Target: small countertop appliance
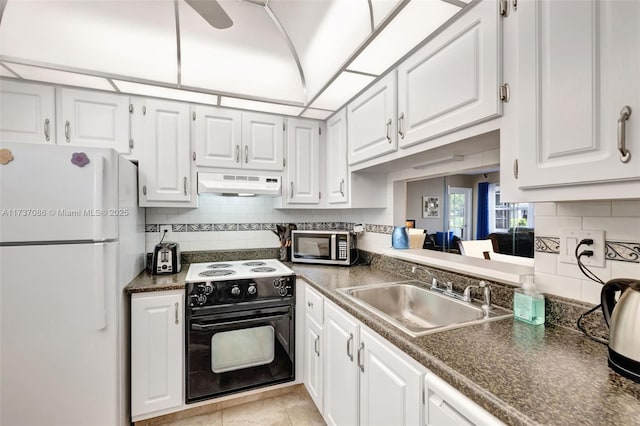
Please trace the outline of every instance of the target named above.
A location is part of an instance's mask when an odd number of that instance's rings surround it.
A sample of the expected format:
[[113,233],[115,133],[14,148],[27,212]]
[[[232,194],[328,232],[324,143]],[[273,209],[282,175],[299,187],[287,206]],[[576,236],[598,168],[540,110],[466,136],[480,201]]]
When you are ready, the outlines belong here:
[[[640,280],[622,278],[608,281],[602,288],[601,299],[604,317],[610,329],[609,342],[609,366],[615,371],[635,381],[640,383],[640,333],[637,332],[640,325]],[[615,301],[616,292],[621,292],[619,299]]]
[[181,268],[180,257],[180,248],[178,243],[172,242],[161,242],[155,246],[150,265],[151,273],[155,275],[162,274],[174,274],[180,272]]

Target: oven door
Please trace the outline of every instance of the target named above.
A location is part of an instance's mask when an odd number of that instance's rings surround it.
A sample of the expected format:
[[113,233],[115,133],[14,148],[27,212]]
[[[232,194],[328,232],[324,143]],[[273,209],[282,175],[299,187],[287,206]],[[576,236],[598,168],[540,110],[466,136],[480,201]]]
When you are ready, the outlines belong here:
[[187,325],[186,399],[187,403],[268,385],[294,380],[294,310],[292,305],[253,309],[194,317],[189,319]]

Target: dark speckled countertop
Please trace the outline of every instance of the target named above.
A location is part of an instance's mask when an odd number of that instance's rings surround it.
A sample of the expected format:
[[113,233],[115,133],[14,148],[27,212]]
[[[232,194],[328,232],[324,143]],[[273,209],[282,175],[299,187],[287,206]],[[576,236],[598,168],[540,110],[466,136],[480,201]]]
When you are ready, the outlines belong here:
[[[366,266],[342,267],[289,264],[292,269],[321,293],[498,418],[507,424],[522,425],[548,424],[557,425],[640,425],[640,385],[622,377],[607,367],[607,347],[590,340],[579,333],[560,326],[530,326],[510,318],[431,334],[416,338],[411,337],[373,316],[335,290],[344,287],[407,280],[403,275]],[[130,293],[184,288],[185,267],[180,274],[168,276],[154,276],[143,271],[125,290]]]
[[416,338],[410,336],[379,320],[338,292],[336,288],[406,280],[404,276],[368,267],[339,268],[314,265],[304,266],[294,265],[293,269],[320,292],[498,418],[508,424],[521,425],[543,424],[562,425],[640,425],[640,385],[619,375],[607,367],[607,347],[590,340],[579,333],[559,326],[531,326],[511,318],[439,332]]

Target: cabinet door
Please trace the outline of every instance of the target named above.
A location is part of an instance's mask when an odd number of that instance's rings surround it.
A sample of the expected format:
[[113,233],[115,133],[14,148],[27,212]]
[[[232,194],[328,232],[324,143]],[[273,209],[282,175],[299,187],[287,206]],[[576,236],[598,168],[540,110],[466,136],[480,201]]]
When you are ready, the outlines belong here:
[[323,362],[322,364],[323,351],[322,327],[315,322],[311,316],[307,315],[305,319],[305,335],[304,372],[304,384],[309,394],[315,403],[321,414],[323,410]]
[[391,344],[381,339],[365,328],[361,327],[360,332],[360,346],[362,350],[360,393],[360,425],[420,425],[422,403],[421,399],[422,379],[422,371],[412,365],[402,357],[391,350]]
[[[161,206],[152,202],[183,202],[187,205],[195,204],[196,196],[191,185],[191,172],[189,127],[189,105],[177,102],[148,99],[146,103],[146,114],[144,118],[144,131],[147,142],[144,157],[140,159],[139,172],[142,196],[140,198],[141,206]],[[171,207],[171,203],[164,204]]]
[[503,423],[474,402],[435,375],[429,372],[425,375],[424,384],[425,399],[424,414],[424,424],[428,426],[455,425],[479,425],[494,426],[503,425]]
[[58,90],[59,119],[57,128],[59,144],[112,148],[122,154],[130,154],[130,138],[129,97],[121,95],[62,88]]
[[349,191],[347,156],[347,130],[346,109],[343,109],[333,117],[327,121],[327,188],[327,200],[329,204],[340,203],[347,203],[349,199]]
[[192,130],[195,143],[196,161],[196,166],[235,168],[241,168],[242,124],[242,113],[237,110],[200,106],[192,106]]
[[354,101],[347,106],[348,116],[348,132],[349,164],[354,164],[386,154],[397,150],[396,125],[396,72],[394,71],[376,83]]
[[[637,49],[640,44],[640,4],[636,1],[560,2],[536,0],[519,4],[517,9],[518,29],[518,58],[519,88],[517,92],[518,118],[518,186],[525,189],[530,188],[564,186],[587,183],[640,179],[640,76],[640,56]],[[625,163],[618,149],[619,120],[621,128],[626,126],[626,148],[633,154]],[[631,106],[632,113],[628,120],[623,120],[621,111],[624,106]],[[602,199],[597,191],[591,195]]]
[[33,84],[19,83],[7,80],[0,80],[0,139],[5,142],[55,143],[55,116],[54,87]]
[[329,425],[358,425],[358,370],[355,356],[359,340],[358,335],[358,322],[331,303],[325,303],[324,344],[324,403],[324,417]]
[[319,123],[314,121],[297,119],[289,119],[287,133],[288,183],[288,203],[319,203]]
[[131,407],[133,417],[160,410],[181,405],[183,401],[183,353],[184,349],[183,322],[183,292],[172,292],[170,293],[151,293],[133,294],[131,302]]
[[284,130],[282,117],[265,114],[246,112],[242,112],[242,140],[241,157],[242,167],[246,169],[267,170],[283,170],[284,140]]
[[400,65],[398,69],[398,130],[400,147],[407,147],[490,119],[502,114],[502,103],[499,98],[499,89],[501,74],[500,23],[497,1],[483,0],[465,15]]

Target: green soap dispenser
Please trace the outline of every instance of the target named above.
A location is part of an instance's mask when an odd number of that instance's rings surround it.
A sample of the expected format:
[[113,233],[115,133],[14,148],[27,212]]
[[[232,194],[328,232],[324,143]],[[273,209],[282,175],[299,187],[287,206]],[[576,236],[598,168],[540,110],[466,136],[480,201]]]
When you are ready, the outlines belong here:
[[544,296],[536,291],[533,275],[525,275],[523,281],[522,288],[514,289],[514,296],[513,305],[514,317],[518,320],[534,325],[544,324],[545,320],[545,305]]

